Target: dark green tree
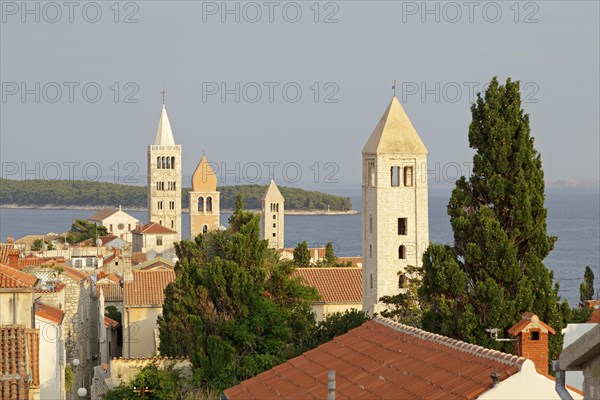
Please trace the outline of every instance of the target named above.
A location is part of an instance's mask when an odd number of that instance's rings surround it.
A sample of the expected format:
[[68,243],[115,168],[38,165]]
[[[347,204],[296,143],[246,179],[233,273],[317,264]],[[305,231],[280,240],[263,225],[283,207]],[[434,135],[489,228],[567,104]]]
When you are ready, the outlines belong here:
[[44,243],[43,239],[36,239],[32,242],[31,246],[31,250],[34,251],[41,251],[43,248]]
[[587,265],[585,269],[583,281],[580,286],[580,304],[584,304],[586,300],[592,300],[594,296],[594,274],[592,269]]
[[259,215],[243,211],[241,198],[238,198],[236,210],[230,219],[227,231],[210,232],[196,237],[194,242],[184,241],[176,245],[179,262],[175,265],[176,280],[166,288],[162,316],[159,320],[161,354],[169,356],[188,356],[193,363],[196,382],[204,387],[223,389],[272,367],[305,350],[307,340],[315,325],[312,302],[319,297],[315,289],[302,285],[300,279],[290,277],[294,268],[291,262],[278,262],[275,252],[268,249],[266,241],[260,240]]
[[422,311],[418,296],[418,289],[421,284],[421,275],[422,269],[416,267],[409,264],[405,270],[398,274],[399,286],[401,290],[398,294],[391,296],[383,296],[378,300],[388,307],[381,312],[381,316],[393,319],[404,324],[416,327],[421,328]]
[[307,241],[303,241],[297,245],[293,252],[293,261],[296,266],[303,267],[310,267],[310,253],[308,247]]
[[169,369],[160,369],[155,365],[151,364],[144,367],[139,371],[134,379],[126,384],[123,384],[107,392],[102,399],[107,400],[131,400],[136,399],[159,400],[163,400],[182,399],[184,391],[181,378],[177,370]]
[[[107,235],[107,228],[101,225],[96,225],[95,223],[80,219],[76,219],[74,223],[72,224],[71,229],[67,234],[67,241],[72,244],[81,242],[91,238],[95,239],[96,237],[101,236]],[[95,242],[93,245],[95,246]]]
[[340,335],[344,334],[368,321],[370,318],[365,312],[354,309],[343,312],[337,312],[327,315],[327,318],[319,322],[315,331],[312,336],[312,345],[309,347],[316,347],[331,340]]
[[454,233],[454,247],[432,244],[423,256],[423,282],[418,292],[425,311],[422,320],[424,329],[488,347],[513,352],[512,344],[494,341],[484,329],[497,328],[506,335],[507,330],[520,319],[523,312],[533,312],[558,332],[550,338],[550,359],[556,358],[562,347],[562,329],[571,312],[567,303],[559,304],[558,284],[553,287],[553,274],[543,264],[544,259],[552,249],[557,238],[547,235],[544,184],[541,157],[534,147],[534,141],[530,134],[529,117],[521,108],[519,84],[508,79],[503,86],[494,77],[484,94],[479,93],[476,102],[471,106],[472,120],[469,129],[469,144],[476,152],[473,159],[473,172],[469,179],[463,177],[457,181],[448,206],[448,212]]
[[332,266],[336,265],[337,261],[337,257],[335,255],[333,246],[331,242],[328,242],[325,248],[325,264],[329,266]]

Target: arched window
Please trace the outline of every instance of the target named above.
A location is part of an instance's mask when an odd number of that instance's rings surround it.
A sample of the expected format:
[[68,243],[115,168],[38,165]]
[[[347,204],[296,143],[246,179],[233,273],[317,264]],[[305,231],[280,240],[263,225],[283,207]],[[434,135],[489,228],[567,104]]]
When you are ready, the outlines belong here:
[[171,169],[175,169],[175,157],[173,157],[175,156],[171,157]]
[[166,157],[166,169],[171,169],[171,159],[170,157]]
[[161,169],[161,157],[157,157],[157,168],[160,169]]
[[171,220],[171,228],[174,229],[174,222],[175,221]]
[[203,233],[207,233],[208,229],[208,226],[207,225],[203,225],[202,231]]
[[369,257],[372,258],[372,246],[370,243],[369,248]]
[[162,157],[161,160],[161,168],[164,169],[165,167],[165,157]]
[[212,197],[210,196],[209,195],[206,199],[206,211],[210,213],[212,213]]
[[406,257],[406,249],[404,245],[400,245],[398,249],[398,258],[402,260],[404,260]]
[[201,195],[198,199],[198,210],[199,212],[203,212],[204,210],[204,199]]

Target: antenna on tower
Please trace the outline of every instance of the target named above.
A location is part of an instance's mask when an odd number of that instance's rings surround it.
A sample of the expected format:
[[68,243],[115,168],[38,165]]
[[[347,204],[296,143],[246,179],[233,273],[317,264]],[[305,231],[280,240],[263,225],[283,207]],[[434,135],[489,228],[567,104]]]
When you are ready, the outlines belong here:
[[395,77],[392,81],[393,85],[392,86],[393,92],[393,96],[396,97],[396,87],[397,81]]
[[162,96],[162,103],[164,107],[165,104],[165,96],[167,92],[166,91],[164,87],[163,88],[161,92],[160,92]]

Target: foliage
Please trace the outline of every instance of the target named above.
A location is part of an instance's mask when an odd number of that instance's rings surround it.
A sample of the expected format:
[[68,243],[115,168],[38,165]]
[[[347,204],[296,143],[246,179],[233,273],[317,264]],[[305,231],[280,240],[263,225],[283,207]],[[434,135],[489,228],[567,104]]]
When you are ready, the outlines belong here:
[[325,248],[325,264],[329,266],[334,266],[337,262],[337,258],[335,255],[333,246],[331,242],[328,242]]
[[312,335],[313,342],[311,347],[316,347],[331,340],[340,335],[344,334],[368,321],[370,318],[365,312],[352,309],[347,311],[328,314],[326,318],[318,323],[314,333]]
[[71,364],[67,364],[65,367],[65,374],[64,372],[65,380],[65,388],[68,392],[72,389],[75,382],[75,374],[73,370],[73,368]]
[[197,236],[194,241],[183,241],[175,245],[179,261],[175,266],[176,280],[166,287],[163,314],[159,319],[160,351],[165,356],[188,356],[194,367],[194,379],[199,386],[223,389],[272,367],[302,352],[307,344],[307,337],[315,325],[312,302],[318,298],[316,290],[301,284],[299,278],[292,279],[290,275],[295,267],[289,262],[279,262],[274,251],[268,249],[266,241],[260,240],[259,214],[242,211],[241,196],[237,200],[237,211],[231,216],[228,230],[211,232]]
[[186,398],[187,389],[184,381],[177,370],[170,368],[162,369],[153,364],[149,364],[141,369],[133,380],[126,384],[122,384],[118,387],[111,390],[104,395],[103,400],[110,400],[145,399],[152,400],[163,400],[182,399]]
[[122,315],[121,313],[116,306],[110,305],[105,308],[105,315],[121,324],[122,322]]
[[590,319],[592,315],[593,309],[589,307],[579,305],[581,306],[572,309],[569,321],[569,323],[587,323]]
[[584,304],[586,300],[592,300],[594,296],[594,274],[592,269],[587,265],[585,269],[583,281],[580,286],[580,304]]
[[43,239],[36,239],[32,242],[31,246],[31,250],[34,251],[40,251],[43,249],[44,241]]
[[305,240],[300,243],[296,247],[293,252],[293,259],[294,265],[301,267],[306,267],[310,266],[310,254],[306,240]]
[[403,273],[398,272],[399,280],[399,286],[403,287],[399,294],[391,296],[383,296],[378,300],[389,307],[380,313],[384,317],[389,318],[410,326],[421,328],[422,309],[419,303],[418,293],[418,289],[421,285],[421,278],[422,269],[414,266],[408,265]]
[[[71,226],[71,230],[67,234],[67,241],[71,244],[78,243],[91,238],[95,238],[99,236],[103,236],[107,235],[107,228],[89,221],[81,219],[76,219],[74,223]],[[94,240],[93,246],[95,246],[95,242]]]
[[[147,186],[135,186],[102,182],[93,182],[77,180],[13,180],[0,178],[0,205],[6,205],[13,204],[23,206],[93,206],[114,207],[118,205],[127,208],[147,208]],[[279,187],[280,191],[286,200],[286,209],[291,210],[327,210],[328,206],[333,211],[346,211],[353,208],[349,198],[313,191],[307,191],[299,188]],[[220,187],[220,204],[222,209],[234,209],[236,194],[240,194],[246,199],[247,207],[251,209],[260,209],[267,185],[237,185]],[[188,205],[190,188],[182,188],[182,204]]]
[[471,106],[472,120],[469,129],[469,144],[475,149],[473,173],[468,180],[463,177],[457,181],[448,206],[448,212],[454,233],[454,247],[431,244],[423,258],[423,282],[418,292],[424,311],[422,321],[423,329],[510,353],[514,350],[512,344],[491,339],[485,328],[498,328],[505,336],[508,329],[520,319],[523,312],[533,312],[556,330],[556,335],[551,336],[549,347],[550,360],[555,359],[562,348],[562,330],[570,313],[568,303],[559,304],[558,285],[552,287],[553,275],[543,264],[543,260],[552,249],[556,238],[547,235],[544,184],[541,157],[534,147],[534,141],[530,135],[529,116],[522,111],[518,82],[507,81],[503,87],[494,77],[484,95],[479,93],[476,102]]

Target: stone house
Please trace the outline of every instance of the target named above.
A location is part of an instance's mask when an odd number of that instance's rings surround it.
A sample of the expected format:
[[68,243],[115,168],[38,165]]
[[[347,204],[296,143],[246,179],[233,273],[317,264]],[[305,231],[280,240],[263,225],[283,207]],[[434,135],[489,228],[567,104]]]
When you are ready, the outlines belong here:
[[140,221],[122,210],[120,205],[117,209],[103,209],[98,211],[88,218],[89,221],[105,227],[110,234],[115,235],[129,242],[131,241],[131,236],[130,232],[135,229],[136,229]]
[[154,222],[151,222],[136,229],[132,232],[133,236],[133,252],[139,252],[146,253],[148,258],[162,257],[168,259],[172,259],[175,255],[174,241],[176,242],[179,234],[174,230],[166,227]]
[[62,399],[66,397],[65,379],[65,352],[63,332],[63,325],[64,311],[58,308],[39,302],[35,302],[35,325],[40,333],[40,345],[39,349],[40,359],[40,370],[39,374],[40,384],[40,400],[48,400]]

